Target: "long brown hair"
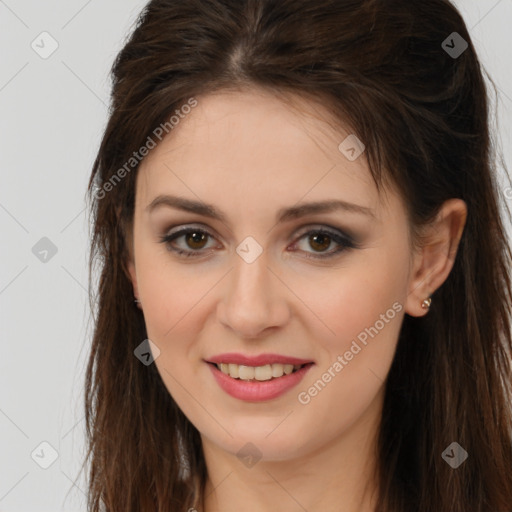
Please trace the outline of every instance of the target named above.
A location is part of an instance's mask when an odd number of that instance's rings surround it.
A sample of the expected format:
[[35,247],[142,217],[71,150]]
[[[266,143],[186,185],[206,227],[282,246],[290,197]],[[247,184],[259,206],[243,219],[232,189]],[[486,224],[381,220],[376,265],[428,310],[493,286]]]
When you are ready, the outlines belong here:
[[[93,226],[90,260],[90,284],[97,262],[99,273],[98,293],[90,296],[94,317],[94,333],[86,377],[85,404],[89,463],[88,511],[183,511],[200,506],[207,474],[198,431],[180,411],[165,387],[154,364],[145,367],[133,352],[147,336],[142,312],[134,306],[132,286],[126,268],[128,242],[132,228],[137,162],[130,160],[185,103],[216,90],[258,85],[276,93],[295,93],[323,103],[365,143],[368,162],[377,187],[389,178],[404,199],[413,230],[432,220],[445,199],[462,198],[468,206],[468,218],[449,279],[434,293],[430,314],[420,318],[405,315],[394,360],[387,379],[382,422],[378,436],[378,512],[504,512],[512,509],[512,421],[511,248],[506,236],[501,201],[510,217],[503,190],[499,188],[490,129],[490,102],[481,65],[461,15],[448,0],[153,0],[145,7],[132,34],[112,66],[112,101],[108,123],[93,167],[88,190]],[[468,460],[455,470],[443,460],[442,453],[455,440],[468,452]]]

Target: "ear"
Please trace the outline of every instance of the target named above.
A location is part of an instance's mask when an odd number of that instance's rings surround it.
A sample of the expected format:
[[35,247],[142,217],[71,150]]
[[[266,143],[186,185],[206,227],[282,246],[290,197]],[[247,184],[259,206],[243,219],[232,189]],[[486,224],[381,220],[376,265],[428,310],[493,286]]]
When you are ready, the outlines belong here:
[[[134,300],[139,298],[139,294],[137,277],[134,257],[133,236],[131,228],[129,229],[124,229],[123,231],[125,238],[125,242],[126,244],[124,253],[125,257],[122,264],[123,270],[132,284],[133,290]],[[137,302],[137,306],[141,309],[141,304]]]
[[408,292],[404,311],[409,315],[417,317],[425,315],[429,310],[422,308],[422,302],[430,297],[446,280],[452,268],[467,218],[467,205],[462,199],[450,199],[444,202],[435,220],[424,228],[422,232],[420,246],[416,249],[414,254]]
[[129,276],[130,279],[132,283],[134,295],[134,298],[139,298],[137,279],[135,267],[135,264],[132,258],[131,260],[127,262],[126,266]]
[[134,259],[130,256],[125,266],[125,272],[127,273],[130,280],[132,282],[134,299],[137,307],[142,310],[142,305],[140,299],[135,264]]

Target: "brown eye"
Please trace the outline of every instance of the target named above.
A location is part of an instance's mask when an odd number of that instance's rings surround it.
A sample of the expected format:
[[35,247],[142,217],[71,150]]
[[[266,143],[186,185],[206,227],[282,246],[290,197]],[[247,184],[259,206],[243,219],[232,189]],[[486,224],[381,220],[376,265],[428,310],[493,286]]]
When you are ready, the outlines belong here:
[[330,246],[332,240],[329,236],[322,233],[318,234],[314,234],[309,236],[308,240],[312,248],[318,251],[322,252]]
[[[187,228],[161,237],[161,242],[165,244],[168,250],[181,256],[194,257],[202,255],[205,251],[203,251],[207,243],[209,238],[214,238],[208,232],[197,228]],[[178,243],[179,240],[182,243]]]
[[[307,240],[307,248],[301,248],[300,252],[305,253],[305,258],[327,259],[347,250],[357,248],[356,242],[350,237],[341,232],[332,232],[322,228],[322,229],[311,230],[303,234],[294,245],[298,245],[301,240]],[[161,243],[164,243],[169,251],[183,257],[199,257],[208,253],[207,249],[208,239],[215,238],[209,232],[202,229],[190,227],[181,229],[173,233],[160,237]],[[336,247],[332,250],[328,250],[331,245]]]
[[209,235],[204,232],[198,231],[189,231],[185,236],[185,241],[188,246],[193,249],[200,249],[204,248],[206,240]]
[[[299,248],[304,253],[306,258],[327,259],[350,249],[354,249],[358,247],[355,241],[350,237],[341,232],[332,232],[323,228],[321,229],[311,230],[303,234],[295,245],[299,246],[302,239],[306,240],[306,247]],[[332,243],[336,248],[333,250],[328,250]]]

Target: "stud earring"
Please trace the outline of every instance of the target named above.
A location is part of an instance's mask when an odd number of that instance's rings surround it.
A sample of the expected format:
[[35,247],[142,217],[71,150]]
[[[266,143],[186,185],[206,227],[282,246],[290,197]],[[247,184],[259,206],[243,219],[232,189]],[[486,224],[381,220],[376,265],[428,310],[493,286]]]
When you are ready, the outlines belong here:
[[424,309],[429,310],[431,303],[432,299],[429,297],[422,302],[421,307]]

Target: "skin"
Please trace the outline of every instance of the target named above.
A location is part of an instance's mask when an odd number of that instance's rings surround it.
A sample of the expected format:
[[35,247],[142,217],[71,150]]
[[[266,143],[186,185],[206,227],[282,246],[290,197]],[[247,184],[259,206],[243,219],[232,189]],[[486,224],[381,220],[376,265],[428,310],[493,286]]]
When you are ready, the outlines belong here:
[[[128,271],[145,318],[148,336],[161,351],[155,363],[170,394],[200,433],[209,476],[204,504],[205,512],[249,510],[256,512],[275,510],[277,505],[282,512],[316,511],[373,512],[377,489],[371,473],[375,466],[375,438],[382,412],[384,383],[392,362],[404,313],[417,317],[428,313],[420,304],[440,286],[449,275],[466,218],[466,205],[459,199],[446,201],[435,223],[424,230],[425,244],[420,248],[411,243],[407,213],[398,194],[390,188],[378,193],[363,155],[351,162],[337,148],[351,131],[335,127],[324,107],[295,97],[297,110],[264,90],[250,89],[198,96],[198,104],[142,162],[137,176],[135,213]],[[276,399],[258,403],[234,399],[218,386],[204,360],[224,352],[260,353],[269,352],[310,359],[316,363],[299,385]],[[307,391],[346,352],[359,334],[379,320],[397,302],[401,310],[344,366],[306,405],[298,401],[298,393]],[[328,199],[340,199],[373,209],[374,217],[343,210],[313,214],[276,225],[275,216],[279,208]],[[226,214],[225,222],[163,206],[149,213],[146,208],[159,194],[170,194],[211,203]],[[321,227],[354,235],[359,245],[324,260],[306,257],[331,253],[339,247],[335,240],[320,247],[304,234]],[[201,228],[212,234],[200,243],[184,236],[167,245],[203,254],[196,258],[183,258],[169,251],[159,238],[181,226]],[[264,249],[261,255],[250,265],[237,254],[236,247],[249,235]],[[248,441],[255,445],[262,459],[248,468],[236,454]]]

